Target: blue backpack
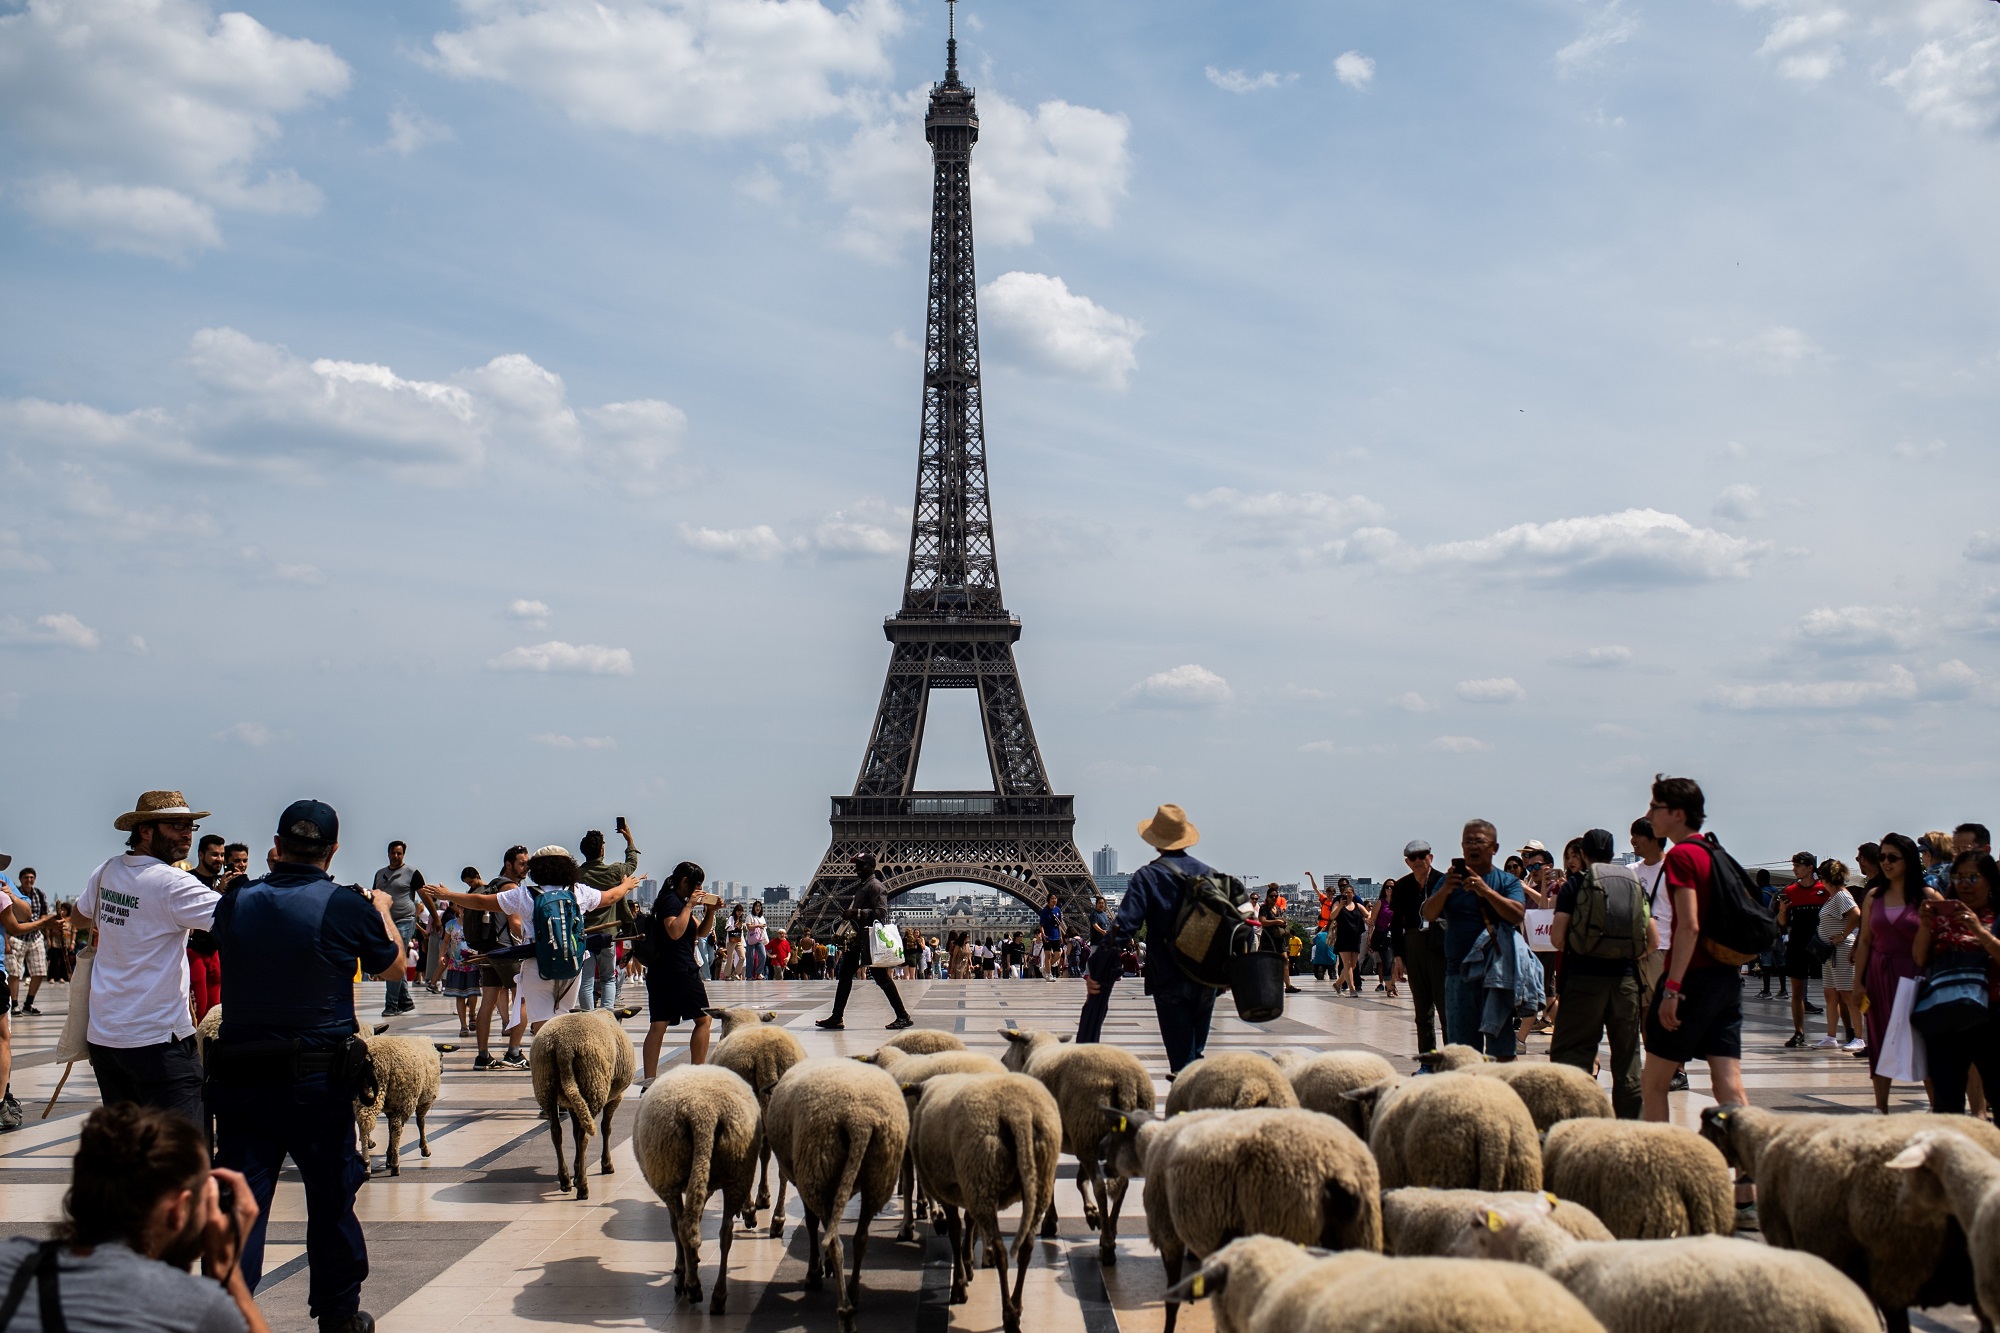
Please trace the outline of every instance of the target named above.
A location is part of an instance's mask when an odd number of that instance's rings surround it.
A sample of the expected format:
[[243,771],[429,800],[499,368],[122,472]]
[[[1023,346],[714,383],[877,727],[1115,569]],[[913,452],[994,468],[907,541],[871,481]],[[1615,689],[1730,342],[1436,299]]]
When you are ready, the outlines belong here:
[[585,951],[582,916],[572,892],[566,889],[537,889],[533,914],[534,948],[538,971],[543,980],[557,981],[573,979],[579,975]]

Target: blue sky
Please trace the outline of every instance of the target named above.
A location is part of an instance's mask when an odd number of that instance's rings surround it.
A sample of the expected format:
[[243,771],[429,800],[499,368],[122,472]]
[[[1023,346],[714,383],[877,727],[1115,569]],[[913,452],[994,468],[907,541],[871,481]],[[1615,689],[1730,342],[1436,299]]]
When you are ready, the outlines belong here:
[[[2000,7],[1987,0],[1379,3],[964,5],[961,57],[983,113],[974,185],[999,559],[1036,726],[1057,788],[1077,793],[1080,844],[1140,852],[1132,826],[1163,799],[1187,805],[1217,862],[1252,875],[1394,870],[1401,842],[1491,817],[1508,845],[1628,822],[1656,769],[1700,776],[1723,839],[1755,861],[1979,817],[1989,822],[2000,684],[2000,519],[1992,515],[2000,402]],[[0,5],[0,839],[64,893],[116,845],[108,822],[143,787],[178,786],[256,846],[287,799],[312,793],[344,812],[343,875],[365,875],[393,836],[433,875],[630,815],[653,865],[693,857],[725,879],[801,883],[824,847],[827,796],[850,787],[888,656],[876,624],[898,601],[914,465],[928,169],[921,94],[942,69],[943,7],[906,0],[330,5],[34,0]],[[925,784],[980,777],[968,709],[938,707]]]

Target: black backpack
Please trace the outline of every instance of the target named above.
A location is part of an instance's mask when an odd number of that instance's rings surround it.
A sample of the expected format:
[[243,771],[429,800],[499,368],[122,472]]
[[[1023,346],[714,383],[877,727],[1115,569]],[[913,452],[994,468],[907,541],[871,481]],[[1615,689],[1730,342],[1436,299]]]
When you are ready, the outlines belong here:
[[1711,834],[1700,837],[1711,858],[1712,893],[1700,916],[1699,934],[1712,956],[1726,965],[1739,966],[1753,961],[1771,949],[1781,934],[1773,911],[1760,900],[1755,883],[1738,862],[1724,850]]
[[1184,891],[1176,908],[1170,948],[1175,962],[1189,979],[1218,991],[1231,987],[1231,959],[1242,942],[1246,951],[1249,926],[1241,909],[1251,901],[1247,890],[1237,878],[1217,871],[1199,877],[1176,872]]
[[652,967],[658,964],[662,950],[661,934],[665,928],[659,917],[651,911],[639,919],[639,930],[629,941],[631,955],[641,966]]

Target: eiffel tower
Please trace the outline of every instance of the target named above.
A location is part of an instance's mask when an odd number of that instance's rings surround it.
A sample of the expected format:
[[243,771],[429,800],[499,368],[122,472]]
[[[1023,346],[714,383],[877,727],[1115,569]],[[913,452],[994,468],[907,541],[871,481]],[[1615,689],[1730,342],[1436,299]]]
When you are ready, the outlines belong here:
[[[1022,626],[1002,600],[991,523],[983,432],[969,160],[979,129],[973,91],[959,80],[954,32],[948,39],[946,77],[932,87],[925,127],[935,163],[919,464],[910,552],[901,609],[883,624],[893,651],[873,730],[851,795],[832,798],[831,842],[794,918],[794,926],[821,934],[834,927],[854,882],[852,856],[873,852],[890,895],[946,880],[997,887],[1039,911],[1053,892],[1064,896],[1067,931],[1086,930],[1085,903],[1095,887],[1074,840],[1073,796],[1052,793],[1022,692],[1013,650]],[[917,791],[915,785],[930,693],[941,688],[977,690],[992,781],[989,791]]]

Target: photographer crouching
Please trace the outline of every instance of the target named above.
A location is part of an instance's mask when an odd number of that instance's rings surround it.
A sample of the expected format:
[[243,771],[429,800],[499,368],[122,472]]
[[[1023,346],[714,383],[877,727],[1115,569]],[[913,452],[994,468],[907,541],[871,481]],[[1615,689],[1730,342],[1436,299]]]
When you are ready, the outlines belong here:
[[[259,1210],[242,1176],[222,1168],[211,1169],[199,1128],[179,1113],[125,1102],[94,1111],[84,1120],[56,1239],[42,1243],[19,1237],[0,1243],[0,1329],[79,1333],[119,1333],[137,1327],[196,1330],[200,1333],[269,1333],[237,1260],[241,1239],[258,1224]],[[204,1277],[187,1271],[199,1259]]]
[[268,875],[238,887],[217,908],[211,930],[223,959],[222,1022],[218,1040],[207,1049],[207,1104],[217,1123],[218,1162],[243,1174],[258,1208],[258,1219],[245,1238],[240,1267],[252,1292],[261,1278],[267,1213],[283,1160],[289,1154],[298,1168],[306,1200],[310,1311],[322,1333],[371,1333],[375,1322],[359,1308],[361,1286],[368,1274],[367,1252],[352,1202],[367,1173],[357,1149],[353,1101],[358,1087],[373,1078],[352,1005],[356,965],[379,981],[402,977],[406,964],[402,941],[385,905],[354,885],[335,884],[327,870],[338,847],[338,815],[325,803],[307,799],[290,804],[280,818]]

